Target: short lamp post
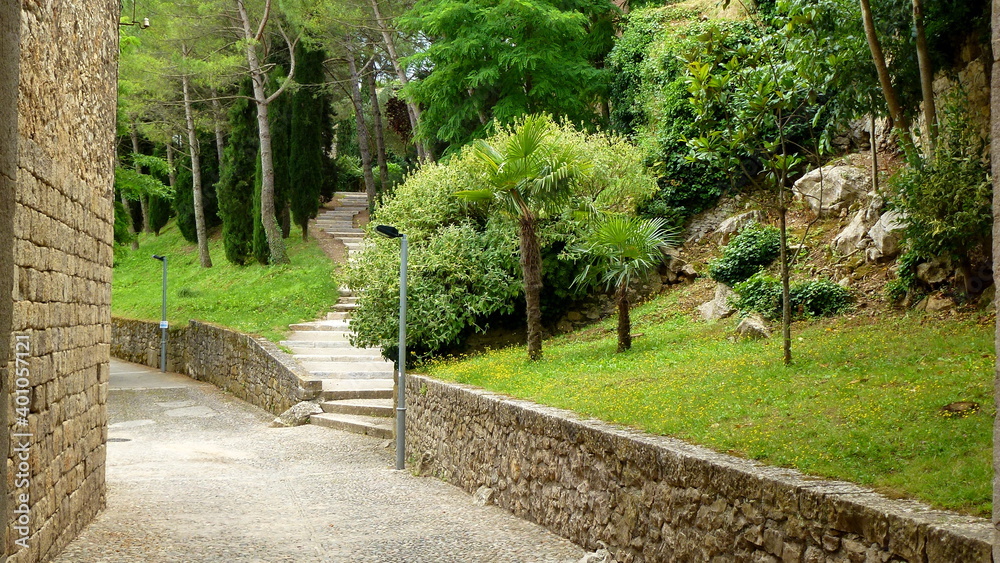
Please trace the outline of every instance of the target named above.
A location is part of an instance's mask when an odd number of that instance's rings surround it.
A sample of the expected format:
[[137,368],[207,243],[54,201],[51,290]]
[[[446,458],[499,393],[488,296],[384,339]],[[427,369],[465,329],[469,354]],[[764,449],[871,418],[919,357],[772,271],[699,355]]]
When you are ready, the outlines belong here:
[[400,294],[399,301],[398,376],[398,393],[396,412],[396,469],[401,471],[405,467],[405,357],[407,286],[408,241],[406,235],[398,232],[395,227],[384,225],[378,225],[375,230],[381,235],[390,238],[401,238]]
[[153,254],[153,258],[162,262],[162,293],[161,316],[160,326],[161,332],[161,343],[160,364],[161,372],[166,372],[166,358],[168,333],[167,310],[167,257]]

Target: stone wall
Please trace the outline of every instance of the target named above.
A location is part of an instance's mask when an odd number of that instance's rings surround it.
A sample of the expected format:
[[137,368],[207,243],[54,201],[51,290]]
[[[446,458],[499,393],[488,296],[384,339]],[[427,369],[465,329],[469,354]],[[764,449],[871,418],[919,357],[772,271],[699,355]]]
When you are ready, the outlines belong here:
[[[290,356],[266,339],[254,337],[207,323],[191,321],[188,326],[168,329],[167,370],[187,374],[193,378],[211,383],[250,403],[277,414],[282,412],[298,402],[317,397],[322,389],[319,381],[309,380],[308,374]],[[160,350],[160,331],[158,322],[113,318],[111,334],[111,354],[117,358],[159,368]]]
[[509,398],[467,386],[448,384],[417,375],[407,379],[407,454],[421,472],[432,474],[472,492],[487,486],[495,504],[593,550],[604,541],[619,562],[685,561],[822,562],[918,561],[971,563],[991,560],[991,525],[985,520],[932,510],[916,502],[891,500],[849,483],[814,479],[791,470],[769,467],[664,437],[653,436],[593,420],[585,420],[569,412]]
[[[0,94],[6,102],[0,113],[0,237],[0,327],[6,345],[0,364],[4,366],[2,422],[8,431],[4,471],[4,551],[10,562],[31,562],[51,559],[88,524],[105,503],[106,398],[109,372],[109,338],[113,208],[112,203],[118,38],[118,4],[111,0],[54,0],[46,2],[5,2],[0,10]],[[13,178],[9,176],[12,157],[17,160]]]

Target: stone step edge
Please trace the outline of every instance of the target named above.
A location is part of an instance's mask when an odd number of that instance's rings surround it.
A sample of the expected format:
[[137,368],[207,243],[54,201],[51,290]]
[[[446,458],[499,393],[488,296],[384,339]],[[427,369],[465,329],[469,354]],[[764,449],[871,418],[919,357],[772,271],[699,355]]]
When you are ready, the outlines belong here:
[[362,417],[362,416],[323,413],[310,415],[310,423],[319,426],[366,435],[378,438],[389,439],[393,438],[394,433],[392,425],[383,421],[387,419],[372,417]]

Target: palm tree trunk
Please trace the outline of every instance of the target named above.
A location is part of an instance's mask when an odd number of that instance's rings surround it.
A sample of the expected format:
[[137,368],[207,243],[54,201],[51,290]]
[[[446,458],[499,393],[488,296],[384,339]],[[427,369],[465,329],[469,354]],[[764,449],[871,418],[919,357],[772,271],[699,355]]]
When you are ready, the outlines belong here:
[[630,349],[632,344],[630,314],[630,305],[628,297],[628,287],[626,283],[618,288],[616,293],[618,312],[618,343],[617,352],[624,352]]
[[540,295],[542,287],[541,268],[541,257],[539,244],[535,230],[536,218],[528,212],[520,216],[520,259],[523,275],[526,304],[527,326],[527,344],[529,360],[538,360],[542,359],[542,335],[540,301]]

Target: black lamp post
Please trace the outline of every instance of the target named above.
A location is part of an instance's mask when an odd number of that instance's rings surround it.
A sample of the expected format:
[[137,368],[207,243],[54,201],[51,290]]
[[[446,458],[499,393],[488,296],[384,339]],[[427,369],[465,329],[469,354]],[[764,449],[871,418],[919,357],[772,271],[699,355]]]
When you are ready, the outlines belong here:
[[388,238],[401,238],[401,250],[399,314],[398,371],[398,386],[396,414],[396,470],[404,470],[405,462],[405,350],[406,328],[406,296],[408,249],[408,243],[406,235],[401,233],[394,227],[386,225],[378,225],[375,229],[379,234]]
[[162,262],[162,293],[161,316],[160,326],[161,332],[161,345],[160,364],[161,372],[166,372],[166,363],[167,341],[168,335],[167,331],[168,327],[167,316],[167,260],[166,256],[154,255],[152,257]]

